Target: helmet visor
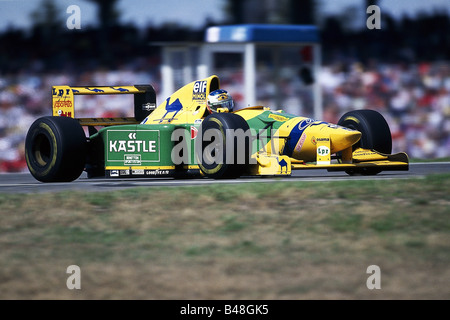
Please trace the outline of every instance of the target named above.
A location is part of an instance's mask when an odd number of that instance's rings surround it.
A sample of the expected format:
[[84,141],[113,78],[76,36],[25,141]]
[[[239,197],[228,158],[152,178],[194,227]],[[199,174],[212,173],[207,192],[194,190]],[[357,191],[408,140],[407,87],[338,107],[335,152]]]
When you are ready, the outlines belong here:
[[234,107],[234,103],[233,99],[227,99],[229,100],[224,100],[216,102],[213,102],[209,104],[210,108],[215,111],[219,108],[226,108],[230,111],[232,111]]

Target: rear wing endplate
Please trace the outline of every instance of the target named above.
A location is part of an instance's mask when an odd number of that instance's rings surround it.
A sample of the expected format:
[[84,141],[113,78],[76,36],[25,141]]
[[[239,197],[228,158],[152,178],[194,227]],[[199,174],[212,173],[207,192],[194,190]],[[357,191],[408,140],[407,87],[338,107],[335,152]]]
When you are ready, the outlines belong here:
[[[156,94],[152,85],[134,85],[132,86],[108,86],[85,87],[55,86],[52,87],[52,112],[53,116],[61,116],[74,118],[80,121],[81,125],[94,126],[100,126],[122,124],[139,123],[149,115],[156,107]],[[134,117],[120,118],[75,118],[74,95],[111,95],[113,94],[134,94]]]

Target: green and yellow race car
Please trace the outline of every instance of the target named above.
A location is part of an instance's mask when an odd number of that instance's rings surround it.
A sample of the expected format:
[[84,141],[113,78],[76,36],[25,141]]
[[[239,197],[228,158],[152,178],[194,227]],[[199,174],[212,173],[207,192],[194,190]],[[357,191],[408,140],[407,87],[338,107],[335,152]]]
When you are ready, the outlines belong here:
[[[157,106],[155,90],[151,85],[118,86],[114,87],[80,87],[52,86],[52,116],[41,117],[32,124],[27,134],[25,149],[26,161],[31,174],[38,180],[44,182],[74,181],[86,170],[88,177],[180,177],[235,178],[241,176],[291,176],[292,170],[313,169],[325,169],[329,171],[344,171],[349,174],[373,175],[385,170],[408,170],[409,162],[406,153],[392,154],[392,141],[389,126],[381,114],[373,110],[354,110],[343,115],[337,124],[294,115],[262,106],[254,106],[233,111],[233,106],[212,108],[209,97],[214,94],[217,102],[228,99],[221,89],[219,78],[215,75],[186,84]],[[76,118],[74,95],[98,95],[102,94],[134,94],[134,117],[116,118]]]

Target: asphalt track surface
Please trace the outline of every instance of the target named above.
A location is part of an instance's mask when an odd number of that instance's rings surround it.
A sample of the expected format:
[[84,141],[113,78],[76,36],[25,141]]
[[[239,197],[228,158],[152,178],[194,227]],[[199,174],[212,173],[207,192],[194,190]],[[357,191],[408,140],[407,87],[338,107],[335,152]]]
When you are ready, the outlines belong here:
[[406,179],[407,178],[423,178],[427,175],[436,174],[450,173],[450,162],[431,162],[429,163],[410,163],[409,171],[390,171],[382,172],[375,176],[350,176],[343,172],[329,172],[323,169],[303,170],[293,171],[293,175],[286,177],[244,177],[237,179],[214,180],[205,178],[187,179],[159,178],[102,178],[88,179],[84,174],[78,179],[72,182],[66,183],[42,183],[34,179],[32,175],[28,173],[6,173],[0,174],[0,193],[30,193],[53,192],[72,190],[97,191],[101,191],[105,192],[113,190],[137,187],[153,187],[169,186],[173,187],[191,185],[205,185],[231,183],[236,184],[253,182],[264,183],[268,183],[284,181],[288,183],[293,182],[329,181],[352,180]]

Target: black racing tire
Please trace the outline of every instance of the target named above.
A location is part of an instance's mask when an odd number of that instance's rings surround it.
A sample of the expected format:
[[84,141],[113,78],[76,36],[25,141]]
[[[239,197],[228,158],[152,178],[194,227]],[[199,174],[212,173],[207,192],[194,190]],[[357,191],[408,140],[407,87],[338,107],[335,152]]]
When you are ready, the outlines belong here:
[[[351,129],[361,131],[361,139],[353,147],[353,151],[359,147],[372,150],[385,154],[391,154],[392,150],[392,138],[390,129],[384,117],[378,112],[374,110],[355,110],[345,113],[338,122],[338,125]],[[381,172],[381,169],[374,167],[365,167],[363,168],[355,168],[346,170],[345,172],[350,175],[375,175]]]
[[374,110],[354,110],[346,113],[342,116],[338,122],[338,125],[351,129],[360,131],[362,135],[360,140],[353,146],[353,150],[359,147],[366,149],[375,150],[384,154],[391,154],[392,150],[392,138],[390,129],[384,117],[378,112]]
[[[247,136],[242,140],[234,135],[230,135],[230,133],[238,133],[240,128],[243,133],[249,134],[250,132],[248,123],[241,116],[231,113],[213,113],[204,119],[200,127],[195,146],[196,150],[195,154],[200,169],[204,176],[215,179],[232,178],[236,178],[242,175],[248,167],[250,159],[251,136]],[[211,129],[215,129],[218,136],[223,137],[221,141],[216,141],[215,137],[210,139],[204,134]],[[217,156],[211,146],[217,143],[222,151],[222,158],[219,152]]]
[[27,134],[25,144],[25,153],[28,169],[35,179],[42,182],[69,182],[75,180],[80,176],[84,169],[86,160],[87,140],[83,129],[77,120],[67,117],[60,117],[48,116],[37,119],[30,127]]

